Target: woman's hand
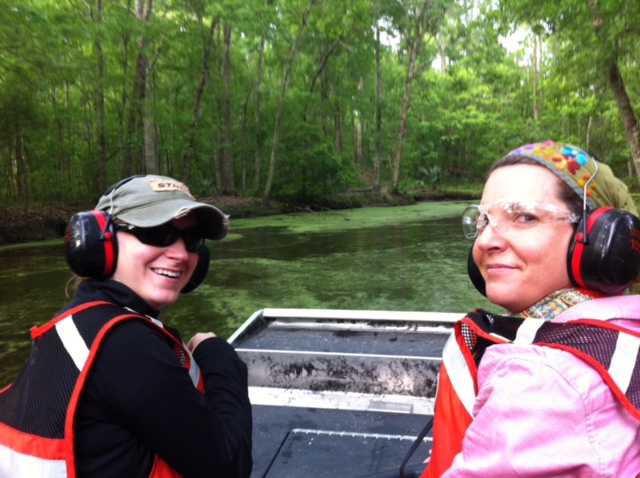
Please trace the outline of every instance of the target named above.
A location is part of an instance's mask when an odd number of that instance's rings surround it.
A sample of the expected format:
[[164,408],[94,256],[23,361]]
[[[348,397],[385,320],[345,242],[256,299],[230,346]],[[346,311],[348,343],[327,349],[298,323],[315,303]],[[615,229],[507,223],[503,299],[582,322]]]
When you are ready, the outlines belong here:
[[194,335],[187,344],[187,347],[192,353],[198,345],[203,341],[207,339],[217,337],[213,332],[201,332]]

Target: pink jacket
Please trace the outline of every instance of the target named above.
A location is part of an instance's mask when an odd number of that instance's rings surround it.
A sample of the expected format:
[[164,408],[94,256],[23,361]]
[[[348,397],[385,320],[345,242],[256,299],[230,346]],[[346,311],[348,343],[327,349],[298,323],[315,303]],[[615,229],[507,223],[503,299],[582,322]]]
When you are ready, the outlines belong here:
[[[640,422],[625,409],[596,370],[571,353],[562,350],[533,345],[508,344],[491,346],[484,354],[478,370],[478,393],[473,409],[474,420],[467,430],[460,452],[442,478],[533,477],[565,477],[569,478],[604,477],[624,478],[637,476],[640,472]],[[578,304],[556,318],[554,323],[579,318],[606,319],[610,317],[628,317],[614,322],[640,333],[640,296],[626,296],[594,300]],[[637,354],[628,358],[639,363]]]

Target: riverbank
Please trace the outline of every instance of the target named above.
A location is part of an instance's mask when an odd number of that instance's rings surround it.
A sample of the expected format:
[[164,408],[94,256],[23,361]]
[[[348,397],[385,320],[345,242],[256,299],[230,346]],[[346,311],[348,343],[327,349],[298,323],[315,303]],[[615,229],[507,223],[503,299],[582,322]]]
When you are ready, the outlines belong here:
[[[218,196],[200,199],[201,201],[216,205],[233,219],[241,218],[260,217],[297,212],[312,211],[341,210],[364,207],[379,207],[409,205],[416,202],[461,199],[473,199],[479,196],[472,193],[448,189],[436,190],[422,188],[399,194],[393,194],[384,189],[378,193],[368,189],[349,191],[339,196],[306,203],[294,203],[276,200],[271,200],[268,206],[262,206],[260,198],[253,198],[233,196]],[[89,209],[93,206],[77,207],[38,206],[25,208],[17,207],[6,207],[0,210],[0,245],[5,245],[50,240],[62,238],[68,220],[75,212]]]

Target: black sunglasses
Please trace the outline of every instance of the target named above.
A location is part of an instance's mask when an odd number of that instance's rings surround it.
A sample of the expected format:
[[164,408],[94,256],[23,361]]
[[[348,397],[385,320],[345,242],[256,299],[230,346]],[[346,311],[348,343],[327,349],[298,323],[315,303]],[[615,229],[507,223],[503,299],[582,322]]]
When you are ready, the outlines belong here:
[[180,230],[168,224],[153,227],[145,228],[135,226],[126,224],[115,224],[117,230],[129,233],[135,236],[141,243],[156,247],[167,247],[175,243],[180,237],[184,240],[185,248],[188,252],[197,253],[204,246],[205,240],[203,236],[196,230]]

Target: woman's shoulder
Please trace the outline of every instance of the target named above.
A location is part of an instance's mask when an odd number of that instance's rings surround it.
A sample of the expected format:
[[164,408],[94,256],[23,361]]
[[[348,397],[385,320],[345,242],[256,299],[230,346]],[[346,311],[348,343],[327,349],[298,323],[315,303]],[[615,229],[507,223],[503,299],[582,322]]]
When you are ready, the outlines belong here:
[[[575,476],[577,470],[608,470],[601,476],[627,476],[618,474],[640,457],[640,444],[638,440],[638,421],[626,411],[597,372],[580,359],[567,351],[534,345],[514,344],[500,344],[487,348],[478,370],[478,394],[473,410],[475,419],[464,442],[468,457],[461,462],[472,468],[485,463],[487,470],[495,471],[506,460],[511,470],[523,471],[522,476],[539,476],[533,473],[543,469],[558,471],[552,476]],[[489,436],[486,430],[493,430]]]
[[[476,413],[481,409],[491,410],[489,414],[511,423],[513,427],[533,433],[543,421],[563,433],[558,445],[571,439],[576,445],[576,455],[592,453],[605,459],[609,466],[616,467],[616,463],[629,463],[640,458],[639,423],[625,408],[596,369],[574,354],[564,350],[544,346],[517,344],[501,344],[490,347],[485,353],[478,370],[478,396],[474,408]],[[584,446],[578,446],[577,442],[583,442]]]
[[110,328],[108,335],[112,341],[123,341],[136,343],[143,338],[149,340],[159,339],[164,342],[171,341],[167,334],[172,335],[170,331],[160,323],[156,323],[147,317],[135,314],[129,315],[123,314],[121,319]]
[[628,295],[599,298],[582,302],[573,306],[552,320],[556,323],[563,323],[571,320],[584,319],[611,320],[609,319],[627,319],[633,323],[635,321],[637,329],[640,329],[640,295]]
[[110,310],[95,310],[93,316],[89,315],[80,318],[79,325],[82,334],[90,333],[96,338],[91,340],[91,349],[100,350],[100,355],[114,355],[133,354],[137,357],[141,355],[152,355],[160,352],[173,354],[175,341],[181,341],[179,334],[175,331],[165,327],[158,321],[119,307],[114,307]]
[[[613,401],[614,397],[610,393],[594,393],[595,390],[606,392],[608,387],[599,372],[582,358],[568,351],[540,345],[524,344],[500,344],[489,347],[485,353],[478,369],[478,386],[505,377],[512,381],[523,381],[522,385],[528,389],[528,393],[533,393],[537,390],[545,390],[549,391],[558,398],[570,395],[579,395],[585,403],[594,402],[587,408],[604,406],[603,400]],[[549,383],[553,383],[554,387],[549,387]]]

